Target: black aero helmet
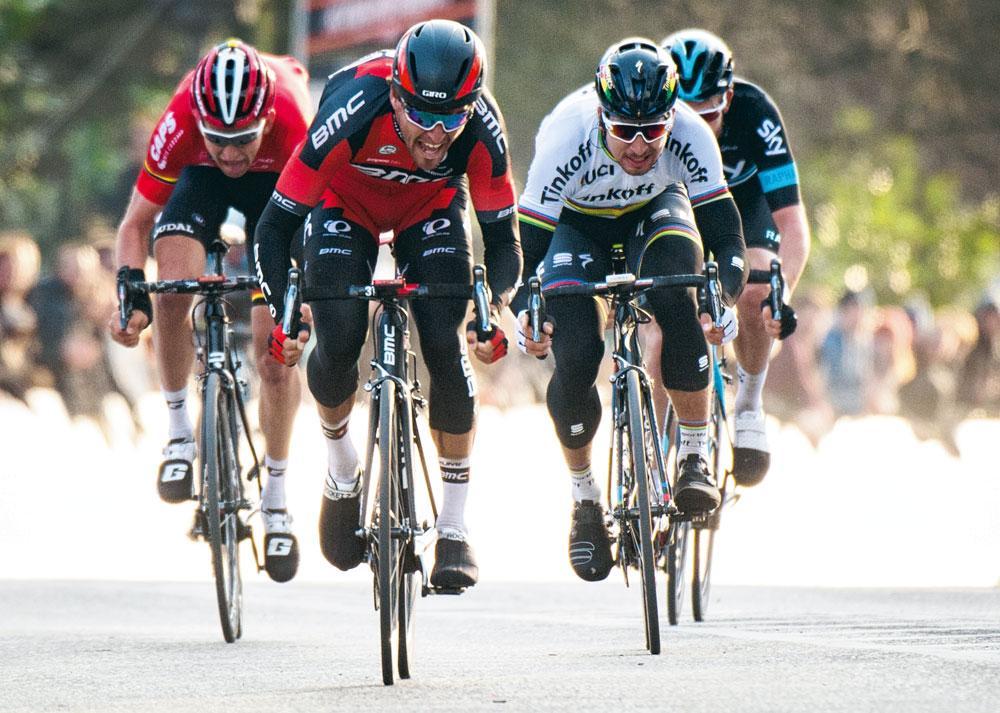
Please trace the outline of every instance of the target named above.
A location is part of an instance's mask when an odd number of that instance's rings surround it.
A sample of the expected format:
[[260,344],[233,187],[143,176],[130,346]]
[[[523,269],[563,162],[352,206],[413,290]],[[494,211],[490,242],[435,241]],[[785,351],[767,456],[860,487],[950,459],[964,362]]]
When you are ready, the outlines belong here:
[[392,68],[392,83],[405,103],[422,111],[448,113],[474,103],[481,96],[485,69],[485,52],[481,41],[473,31],[455,21],[436,19],[414,25],[404,35],[397,45]]
[[693,28],[675,32],[663,40],[663,46],[670,52],[678,70],[681,100],[692,102],[704,101],[725,91],[733,84],[733,60],[731,50],[723,40],[709,32]]
[[635,121],[644,121],[662,118],[670,112],[677,98],[677,79],[676,70],[669,54],[650,40],[643,38],[630,38],[611,46],[602,57],[595,76],[595,86],[600,103],[605,113],[617,118]]

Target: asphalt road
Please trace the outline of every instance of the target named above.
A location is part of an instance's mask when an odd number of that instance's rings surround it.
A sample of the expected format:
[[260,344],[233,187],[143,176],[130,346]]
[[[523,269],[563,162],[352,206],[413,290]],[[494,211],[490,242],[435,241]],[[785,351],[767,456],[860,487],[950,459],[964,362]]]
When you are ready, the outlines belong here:
[[210,583],[163,583],[0,581],[0,711],[189,711],[464,710],[891,711],[1000,711],[1000,590],[802,589],[716,586],[708,622],[696,624],[686,618],[677,628],[662,624],[664,654],[654,657],[644,653],[638,590],[626,590],[615,575],[599,584],[486,582],[460,597],[434,597],[418,601],[414,677],[389,688],[380,684],[377,621],[371,607],[371,588],[355,579],[345,584],[293,583],[281,586],[253,578],[248,585],[244,638],[232,646],[222,642]]

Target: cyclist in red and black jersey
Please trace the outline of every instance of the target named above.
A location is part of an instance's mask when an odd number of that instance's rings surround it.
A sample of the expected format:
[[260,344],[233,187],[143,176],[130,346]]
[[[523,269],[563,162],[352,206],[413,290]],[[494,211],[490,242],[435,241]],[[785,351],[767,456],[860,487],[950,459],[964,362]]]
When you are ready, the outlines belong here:
[[[280,171],[304,135],[311,116],[307,71],[293,58],[267,55],[238,40],[230,40],[212,49],[181,82],[153,132],[145,161],[117,235],[117,263],[132,278],[142,280],[151,234],[159,279],[188,279],[204,273],[207,247],[217,236],[230,206],[245,214],[248,235],[271,195]],[[299,554],[285,502],[284,480],[291,430],[301,391],[296,371],[285,369],[267,356],[270,319],[259,294],[255,295],[252,322],[257,366],[262,379],[260,423],[266,442],[266,464],[269,470],[262,503],[265,525],[265,560],[268,573],[276,582],[291,579],[297,570]],[[191,499],[193,490],[194,431],[187,407],[187,387],[194,357],[190,316],[192,296],[160,295],[157,300],[154,341],[162,388],[169,407],[169,438],[158,478],[159,495],[169,503]],[[117,312],[108,325],[113,339],[128,346],[136,346],[140,332],[153,322],[153,307],[148,298],[137,306],[125,330],[120,329]]]
[[[330,76],[316,117],[295,156],[285,168],[257,229],[257,268],[273,318],[280,322],[293,231],[305,219],[303,258],[306,285],[346,286],[370,282],[381,241],[392,243],[398,273],[413,282],[470,284],[472,263],[467,207],[471,196],[483,234],[486,261],[495,314],[507,304],[521,270],[521,252],[515,221],[515,199],[504,122],[494,100],[482,86],[486,60],[480,39],[466,27],[452,21],[434,20],[412,26],[394,50],[373,54]],[[468,300],[434,299],[412,305],[430,381],[430,419],[444,482],[444,499],[436,525],[439,534],[431,580],[436,587],[467,587],[477,582],[478,570],[467,537],[464,510],[474,429],[476,385],[466,352],[470,346],[481,361],[492,362],[505,354],[507,342],[499,328],[490,342],[476,342],[475,332],[462,333]],[[320,520],[322,551],[331,563],[345,571],[360,563],[365,545],[355,534],[359,520],[360,466],[347,429],[358,381],[358,360],[367,332],[367,306],[361,302],[334,300],[303,308],[304,319],[314,319],[318,343],[308,359],[308,384],[316,399],[328,449],[328,469]],[[274,338],[281,340],[280,324]]]

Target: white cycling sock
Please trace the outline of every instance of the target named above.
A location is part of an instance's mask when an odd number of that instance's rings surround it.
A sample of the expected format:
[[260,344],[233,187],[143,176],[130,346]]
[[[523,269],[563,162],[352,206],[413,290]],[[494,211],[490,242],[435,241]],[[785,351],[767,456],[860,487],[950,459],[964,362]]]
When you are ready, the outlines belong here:
[[356,485],[358,478],[358,456],[349,433],[349,416],[337,424],[320,423],[325,437],[328,450],[328,471],[336,482],[339,490],[352,490]]
[[690,454],[698,454],[707,461],[708,449],[708,426],[707,421],[693,422],[679,421],[679,436],[677,460],[682,461]]
[[569,469],[572,483],[571,488],[572,496],[575,502],[580,502],[584,500],[589,500],[595,503],[599,503],[601,496],[601,488],[593,477],[591,465],[587,465],[583,469],[577,470],[571,467]]
[[285,474],[288,464],[288,459],[278,460],[272,459],[269,455],[265,455],[265,462],[268,472],[268,476],[262,493],[262,510],[279,510],[286,509],[285,482]]
[[168,436],[171,440],[180,438],[187,439],[193,439],[194,435],[193,427],[186,404],[188,390],[186,386],[177,391],[162,391],[168,407]]
[[754,412],[762,410],[762,395],[768,371],[767,364],[759,374],[751,374],[745,371],[742,366],[738,364],[737,368],[738,386],[734,404],[734,413]]
[[439,465],[441,472],[443,484],[443,494],[442,505],[437,518],[436,527],[440,535],[447,532],[466,536],[467,530],[464,519],[464,512],[468,491],[470,467],[468,458],[458,459],[439,457]]

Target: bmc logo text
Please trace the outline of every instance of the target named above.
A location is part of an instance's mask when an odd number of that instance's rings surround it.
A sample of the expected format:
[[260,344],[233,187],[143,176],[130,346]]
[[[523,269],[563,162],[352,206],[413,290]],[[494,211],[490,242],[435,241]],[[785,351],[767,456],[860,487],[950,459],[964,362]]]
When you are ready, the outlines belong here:
[[396,363],[396,335],[394,326],[386,324],[383,329],[383,362],[387,365],[394,366]]
[[502,155],[506,153],[505,138],[503,134],[503,130],[498,119],[489,106],[484,98],[480,98],[475,105],[476,112],[482,116],[484,125],[493,137],[499,152]]
[[359,91],[347,101],[345,106],[336,108],[332,113],[318,129],[311,134],[312,146],[318,150],[330,137],[335,131],[341,127],[348,117],[355,114],[367,102],[362,97],[364,91]]

